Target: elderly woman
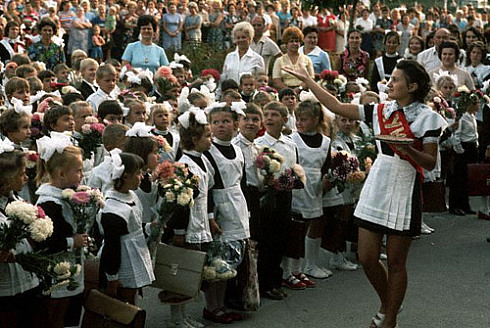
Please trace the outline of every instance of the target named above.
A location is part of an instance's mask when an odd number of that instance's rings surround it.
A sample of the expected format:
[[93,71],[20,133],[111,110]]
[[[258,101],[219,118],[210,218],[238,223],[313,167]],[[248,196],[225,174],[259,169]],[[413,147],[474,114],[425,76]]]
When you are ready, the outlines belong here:
[[53,70],[54,66],[61,63],[65,63],[66,59],[62,47],[54,43],[52,39],[57,32],[57,26],[55,22],[50,18],[46,17],[39,22],[37,26],[39,33],[41,36],[41,40],[31,45],[28,49],[28,55],[32,61],[38,61],[42,62],[46,64],[46,69]]
[[122,57],[122,64],[124,65],[129,64],[134,67],[145,69],[147,68],[154,73],[160,66],[167,66],[169,63],[164,49],[160,47],[152,42],[157,26],[155,19],[149,15],[143,15],[138,19],[137,26],[139,28],[141,35],[141,41],[137,41],[129,44],[126,49]]
[[446,41],[441,44],[439,53],[438,54],[440,60],[442,64],[440,66],[429,72],[429,74],[433,83],[437,81],[442,72],[448,72],[449,74],[457,77],[456,88],[464,85],[470,89],[470,90],[474,90],[475,88],[473,80],[468,72],[458,67],[457,67],[456,63],[459,57],[460,53],[460,49],[457,43],[453,41]]
[[249,47],[254,36],[254,30],[251,24],[247,22],[241,22],[236,24],[232,31],[232,37],[237,49],[226,56],[220,80],[221,81],[228,79],[232,79],[239,84],[240,76],[241,73],[249,73],[253,74],[257,72],[261,72],[265,71],[265,66],[263,58]]
[[318,45],[318,28],[311,26],[309,26],[303,29],[304,41],[304,46],[300,47],[299,52],[308,56],[311,60],[313,64],[315,75],[319,75],[322,71],[326,69],[331,70],[331,66],[330,59],[328,53],[322,50]]
[[294,76],[282,70],[283,67],[293,67],[294,69],[305,68],[310,76],[314,78],[314,70],[312,61],[309,57],[299,52],[300,45],[303,41],[303,33],[296,27],[289,27],[284,30],[282,37],[282,41],[286,46],[287,52],[281,57],[276,60],[274,64],[272,78],[273,85],[279,90],[286,88],[292,88],[298,95],[302,87],[306,86],[303,82]]

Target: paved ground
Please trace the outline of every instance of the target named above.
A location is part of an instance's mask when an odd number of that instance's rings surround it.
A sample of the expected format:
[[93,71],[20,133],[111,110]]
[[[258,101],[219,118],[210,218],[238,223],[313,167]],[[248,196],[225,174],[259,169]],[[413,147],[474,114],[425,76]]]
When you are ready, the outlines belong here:
[[[433,235],[425,236],[413,243],[408,260],[409,284],[403,311],[399,317],[400,328],[440,328],[445,327],[486,328],[490,327],[490,257],[490,246],[485,239],[490,236],[490,221],[479,220],[474,216],[458,217],[444,213],[442,214],[425,215],[427,223],[437,230]],[[256,312],[247,313],[248,318],[244,322],[234,323],[232,327],[296,327],[349,328],[368,327],[371,318],[379,306],[376,296],[366,279],[361,269],[355,272],[334,272],[334,276],[325,281],[320,281],[318,288],[301,291],[290,291],[287,299],[283,301],[263,300],[262,307]],[[169,308],[159,303],[154,289],[149,288],[141,304],[148,312],[146,327],[166,327],[169,321]],[[204,300],[199,300],[187,306],[188,312],[197,318],[201,317]],[[477,199],[472,199],[475,210]],[[211,327],[219,325],[207,322]]]

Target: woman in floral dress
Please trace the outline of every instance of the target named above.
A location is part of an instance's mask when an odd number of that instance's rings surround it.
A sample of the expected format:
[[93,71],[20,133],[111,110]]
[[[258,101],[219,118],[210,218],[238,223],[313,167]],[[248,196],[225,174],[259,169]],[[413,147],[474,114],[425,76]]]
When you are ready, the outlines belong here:
[[367,78],[368,74],[369,57],[369,53],[361,50],[362,34],[359,30],[351,30],[348,34],[348,45],[346,50],[341,54],[340,59],[340,67],[337,69],[339,73],[345,75],[349,81],[354,81],[360,77]]
[[58,64],[66,62],[65,54],[62,47],[58,45],[53,42],[52,38],[57,32],[57,27],[55,22],[51,19],[47,17],[42,19],[38,24],[37,28],[41,36],[41,40],[35,43],[28,48],[28,54],[29,58],[33,61],[38,61],[42,62],[46,64],[46,68],[51,70]]

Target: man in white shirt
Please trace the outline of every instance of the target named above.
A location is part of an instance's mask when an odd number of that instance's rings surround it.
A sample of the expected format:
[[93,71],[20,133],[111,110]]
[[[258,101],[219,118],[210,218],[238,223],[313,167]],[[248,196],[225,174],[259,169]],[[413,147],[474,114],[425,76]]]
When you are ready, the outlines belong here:
[[311,15],[310,12],[311,11],[307,9],[303,9],[302,12],[303,24],[303,28],[310,26],[316,26],[317,24],[317,19],[316,17]]
[[251,23],[253,27],[255,32],[254,37],[250,45],[250,48],[261,56],[264,60],[265,68],[267,74],[269,71],[269,65],[272,58],[277,58],[281,55],[281,51],[278,45],[268,37],[264,35],[265,25],[265,19],[261,16],[256,16]]
[[440,46],[444,41],[448,41],[451,35],[449,31],[445,28],[441,28],[436,31],[433,40],[434,46],[430,48],[425,50],[417,55],[417,61],[423,66],[424,66],[427,72],[431,71],[435,69],[441,65],[441,61],[439,58],[438,54]]

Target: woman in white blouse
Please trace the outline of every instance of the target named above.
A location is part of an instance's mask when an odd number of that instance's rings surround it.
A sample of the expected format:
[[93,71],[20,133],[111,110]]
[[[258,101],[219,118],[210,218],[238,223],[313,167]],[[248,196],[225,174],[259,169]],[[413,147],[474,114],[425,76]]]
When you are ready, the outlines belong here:
[[250,48],[251,41],[254,36],[254,30],[251,24],[247,22],[241,22],[236,24],[232,31],[232,39],[236,46],[236,50],[230,53],[226,56],[220,80],[223,81],[227,79],[234,79],[239,85],[240,75],[242,73],[249,73],[253,74],[257,72],[265,72],[265,65],[262,57]]
[[481,88],[484,81],[489,79],[490,71],[490,66],[484,65],[481,61],[486,58],[487,52],[485,44],[480,41],[476,42],[472,43],[468,46],[467,50],[464,71],[468,72],[473,79],[474,83],[477,88]]

